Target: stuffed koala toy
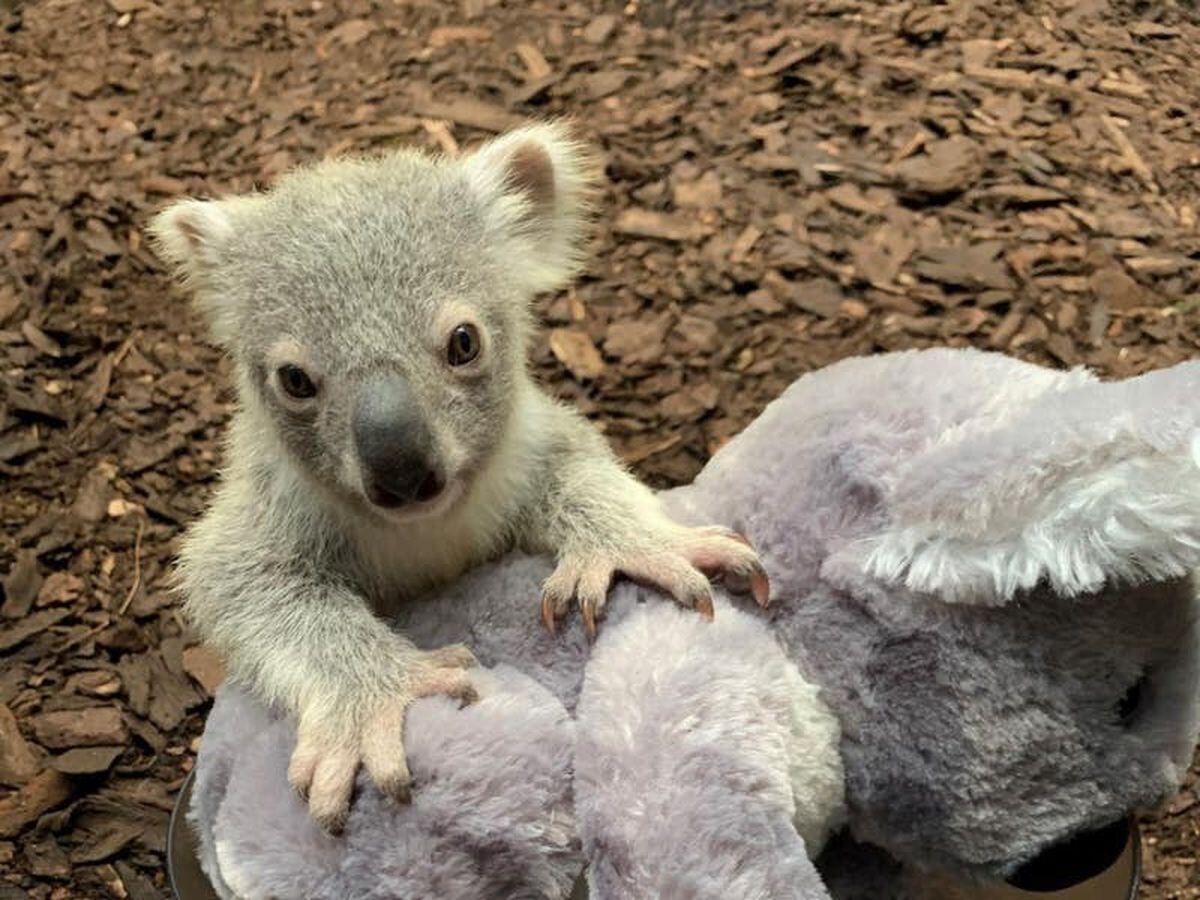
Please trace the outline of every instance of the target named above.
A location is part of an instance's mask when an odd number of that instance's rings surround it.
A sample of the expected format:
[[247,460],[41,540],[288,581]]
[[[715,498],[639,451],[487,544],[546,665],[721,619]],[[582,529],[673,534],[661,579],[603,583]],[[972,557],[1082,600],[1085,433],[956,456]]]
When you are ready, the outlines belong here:
[[652,598],[649,589],[620,585],[594,647],[576,622],[554,636],[530,627],[530,603],[552,562],[516,554],[467,575],[440,595],[402,610],[397,625],[424,647],[465,641],[483,664],[471,672],[481,700],[463,709],[447,698],[427,698],[411,707],[407,745],[415,784],[411,805],[387,801],[362,776],[344,835],[334,838],[312,824],[286,780],[295,722],[228,684],[214,706],[200,753],[191,818],[199,833],[203,866],[224,897],[566,898],[582,871],[594,899],[907,897],[904,872],[933,870],[983,882],[1002,880],[1051,846],[1157,804],[1177,789],[1195,748],[1200,710],[1200,612],[1190,574],[1200,560],[1200,364],[1186,364],[1121,382],[1101,383],[1086,371],[1056,372],[976,351],[932,350],[848,360],[802,378],[714,458],[693,484],[664,494],[668,511],[683,522],[719,522],[751,537],[771,574],[775,600],[768,611],[720,596],[712,623]]

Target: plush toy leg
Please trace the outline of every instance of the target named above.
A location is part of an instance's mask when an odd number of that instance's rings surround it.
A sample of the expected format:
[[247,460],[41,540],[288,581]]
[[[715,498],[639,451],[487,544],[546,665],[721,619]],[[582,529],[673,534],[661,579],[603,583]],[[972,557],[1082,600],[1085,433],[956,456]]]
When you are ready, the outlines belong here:
[[191,805],[187,817],[198,838],[199,863],[221,898],[235,897],[234,893],[221,876],[216,847],[216,842],[212,827],[226,793],[235,762],[244,745],[273,724],[274,720],[267,709],[240,690],[224,687],[218,694],[208,718],[201,750],[197,762]]
[[287,762],[295,741],[294,725],[229,687],[224,690],[208,727],[200,757],[191,819],[199,826],[204,867],[224,897],[248,898],[437,898],[441,900],[564,900],[583,866],[573,812],[571,772],[576,727],[563,707],[546,689],[514,670],[503,668],[474,676],[482,699],[463,710],[447,698],[428,698],[412,706],[406,728],[406,744],[415,783],[412,804],[403,806],[381,796],[362,776],[344,835],[332,838],[315,825],[286,782]]
[[592,900],[643,900],[647,897],[758,900],[816,900],[830,897],[810,861],[842,816],[843,790],[837,723],[764,625],[721,601],[711,624],[666,602],[650,602],[630,610],[628,594],[619,598],[592,656],[577,711],[576,802]]

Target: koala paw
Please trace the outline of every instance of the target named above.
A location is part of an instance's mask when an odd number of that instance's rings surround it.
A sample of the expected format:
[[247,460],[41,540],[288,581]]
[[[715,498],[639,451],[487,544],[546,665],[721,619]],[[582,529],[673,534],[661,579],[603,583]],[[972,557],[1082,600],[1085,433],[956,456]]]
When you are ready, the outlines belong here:
[[399,802],[410,801],[412,781],[403,744],[403,727],[408,706],[418,698],[438,694],[448,695],[467,705],[478,697],[465,669],[478,664],[466,646],[453,645],[420,654],[405,666],[404,688],[365,708],[351,701],[322,705],[321,711],[301,709],[297,743],[289,764],[288,779],[294,790],[307,801],[311,816],[330,833],[341,833],[348,815],[354,782],[359,766],[363,765],[379,790]]
[[752,594],[758,604],[765,608],[770,598],[769,579],[758,556],[746,538],[727,528],[672,526],[662,538],[628,551],[595,550],[565,554],[543,586],[542,620],[552,633],[558,619],[564,616],[573,598],[577,601],[587,632],[594,636],[614,576],[619,572],[636,581],[662,589],[681,605],[695,610],[711,620],[714,613],[709,578],[720,578],[732,591]]

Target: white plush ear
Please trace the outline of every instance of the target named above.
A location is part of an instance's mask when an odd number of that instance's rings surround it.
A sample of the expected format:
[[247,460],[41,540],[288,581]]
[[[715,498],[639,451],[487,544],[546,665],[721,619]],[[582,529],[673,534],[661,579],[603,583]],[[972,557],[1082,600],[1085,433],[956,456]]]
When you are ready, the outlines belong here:
[[595,166],[585,147],[573,138],[561,122],[524,126],[487,143],[463,162],[473,189],[484,199],[499,240],[510,241],[514,273],[531,293],[552,290],[565,286],[581,267],[589,212],[588,200],[596,178]]
[[1200,565],[1200,363],[1188,363],[1123,382],[1098,383],[1038,397],[1021,413],[992,428],[947,435],[919,456],[898,466],[888,480],[883,503],[887,521],[878,533],[838,551],[838,567],[847,563],[873,577],[951,601],[1000,604],[1043,583],[1065,596],[1091,593],[1112,582],[1132,583],[1181,577]]

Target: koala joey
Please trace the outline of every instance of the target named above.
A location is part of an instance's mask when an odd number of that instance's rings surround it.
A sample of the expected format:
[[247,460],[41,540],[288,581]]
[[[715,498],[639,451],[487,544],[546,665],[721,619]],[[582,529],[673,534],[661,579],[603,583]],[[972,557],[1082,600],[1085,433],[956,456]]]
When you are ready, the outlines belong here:
[[387,611],[511,548],[556,554],[557,566],[545,584],[540,615],[551,631],[574,599],[593,634],[615,573],[660,587],[682,604],[712,617],[709,575],[721,575],[766,605],[770,586],[757,556],[743,539],[723,527],[686,528],[667,518],[654,494],[628,474],[587,420],[540,392],[526,368],[534,294],[564,287],[581,263],[592,174],[586,152],[556,123],[513,130],[464,158],[435,158],[407,149],[374,159],[330,160],[289,174],[268,192],[211,201],[183,200],[162,211],[150,226],[161,254],[182,276],[234,364],[239,406],[232,423],[223,478],[210,508],[184,539],[179,568],[186,611],[202,635],[225,656],[231,676],[298,717],[299,735],[288,775],[318,821],[335,832],[344,820],[359,765],[384,792],[403,801],[411,787],[401,739],[406,708],[415,698],[438,693],[470,701],[472,653],[460,646],[421,650],[385,624]]

